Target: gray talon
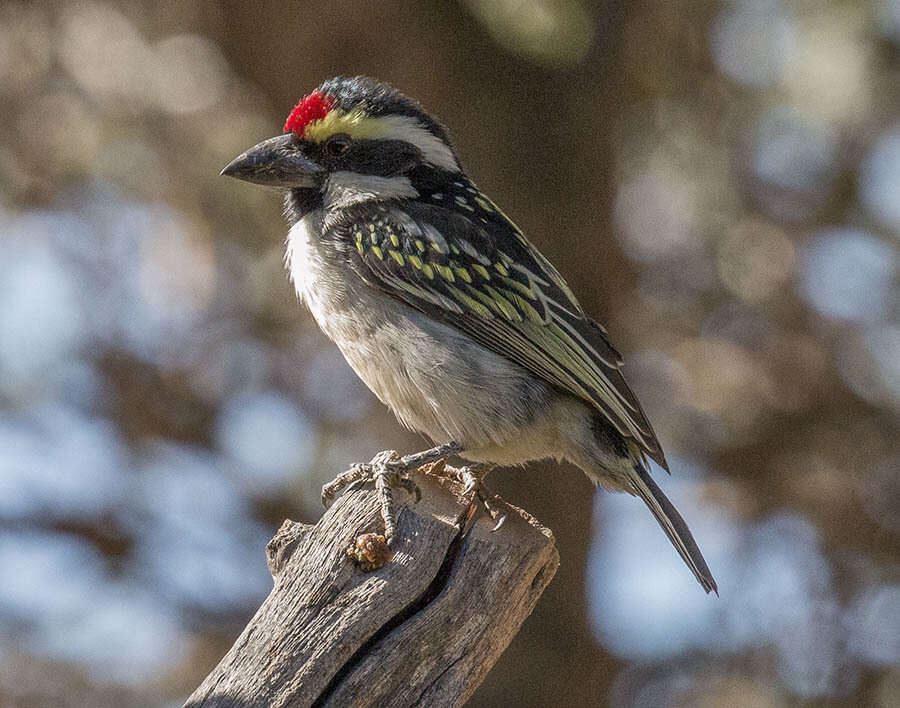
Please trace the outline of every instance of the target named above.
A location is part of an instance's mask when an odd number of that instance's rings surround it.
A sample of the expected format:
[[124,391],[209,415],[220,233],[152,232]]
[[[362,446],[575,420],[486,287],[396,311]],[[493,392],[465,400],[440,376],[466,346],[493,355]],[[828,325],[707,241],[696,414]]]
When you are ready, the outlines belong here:
[[396,451],[390,450],[380,452],[367,464],[353,464],[350,469],[322,487],[321,496],[323,505],[327,508],[341,492],[357,483],[374,482],[378,497],[385,529],[384,540],[387,545],[391,545],[396,529],[396,515],[392,491],[392,487],[401,487],[414,497],[417,504],[421,499],[421,491],[415,481],[406,475],[409,471],[461,451],[461,446],[451,443],[401,458]]

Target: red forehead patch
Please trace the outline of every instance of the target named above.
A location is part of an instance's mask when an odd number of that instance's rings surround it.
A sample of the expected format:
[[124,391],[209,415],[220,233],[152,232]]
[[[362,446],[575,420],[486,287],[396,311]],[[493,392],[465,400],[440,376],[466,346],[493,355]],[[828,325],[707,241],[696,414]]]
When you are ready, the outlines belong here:
[[314,91],[308,95],[302,97],[287,117],[283,130],[287,132],[291,132],[302,138],[306,128],[312,121],[324,118],[334,106],[335,102],[333,98],[318,91]]

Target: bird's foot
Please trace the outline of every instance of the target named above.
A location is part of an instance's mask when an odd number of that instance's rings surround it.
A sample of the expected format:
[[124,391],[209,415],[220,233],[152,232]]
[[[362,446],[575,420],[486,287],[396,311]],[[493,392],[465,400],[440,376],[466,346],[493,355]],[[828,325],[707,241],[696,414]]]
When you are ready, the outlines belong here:
[[[322,502],[327,509],[340,492],[356,483],[374,482],[378,496],[384,527],[384,536],[374,535],[367,539],[368,546],[383,544],[390,546],[396,530],[396,514],[392,488],[399,487],[404,489],[418,501],[422,498],[418,486],[407,474],[410,468],[394,450],[379,452],[369,463],[356,464],[327,484],[322,487]],[[369,549],[377,555],[377,548]]]
[[340,492],[356,483],[374,482],[378,495],[381,513],[384,524],[384,535],[365,534],[365,539],[361,536],[348,552],[364,569],[375,569],[390,559],[390,547],[396,531],[396,513],[392,488],[402,487],[418,501],[422,498],[418,486],[409,475],[411,471],[459,452],[463,449],[453,442],[421,452],[401,457],[394,451],[385,451],[378,454],[368,463],[357,464],[322,487],[322,502],[327,509]]
[[457,493],[461,499],[467,497],[471,494],[475,494],[495,523],[492,532],[498,531],[506,521],[510,514],[518,516],[549,538],[553,538],[552,531],[539,522],[536,518],[524,510],[511,504],[494,492],[485,484],[484,479],[491,468],[483,466],[470,465],[457,469],[442,467],[438,473],[463,488]]
[[510,511],[519,511],[495,493],[485,484],[484,478],[490,470],[473,466],[464,466],[459,471],[464,487],[460,495],[464,497],[474,492],[488,513],[495,522],[492,532],[499,530],[506,521]]

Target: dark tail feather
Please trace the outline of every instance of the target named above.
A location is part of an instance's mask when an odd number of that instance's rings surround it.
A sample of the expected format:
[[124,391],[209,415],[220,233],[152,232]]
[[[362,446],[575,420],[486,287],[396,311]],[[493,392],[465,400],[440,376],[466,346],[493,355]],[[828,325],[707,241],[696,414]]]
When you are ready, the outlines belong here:
[[675,548],[706,592],[715,591],[718,596],[716,583],[687,525],[680,514],[642,466],[638,464],[634,467],[636,474],[632,479],[634,489],[647,505]]

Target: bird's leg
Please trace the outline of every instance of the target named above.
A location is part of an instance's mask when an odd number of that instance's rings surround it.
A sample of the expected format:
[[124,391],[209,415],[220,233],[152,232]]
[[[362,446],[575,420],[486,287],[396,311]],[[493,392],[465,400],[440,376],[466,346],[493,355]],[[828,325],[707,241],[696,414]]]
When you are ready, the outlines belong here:
[[401,457],[394,451],[384,451],[375,456],[369,463],[357,464],[322,487],[322,503],[327,508],[340,492],[354,484],[367,481],[374,481],[378,496],[385,528],[384,540],[389,546],[396,530],[396,517],[392,493],[393,487],[400,486],[415,497],[417,502],[421,497],[421,492],[413,480],[408,476],[409,472],[422,466],[461,452],[463,446],[452,442],[417,453]]
[[396,515],[393,494],[393,487],[398,486],[403,487],[406,491],[414,496],[417,503],[421,498],[421,491],[413,480],[406,475],[408,468],[396,469],[398,463],[403,463],[395,451],[385,451],[377,455],[372,461],[374,483],[378,495],[382,519],[385,527],[384,534],[385,541],[390,547],[396,530]]

